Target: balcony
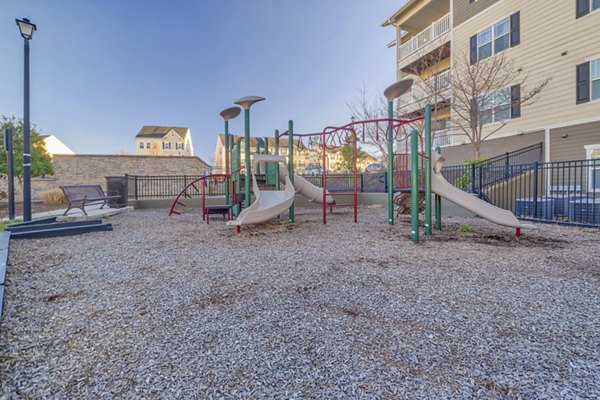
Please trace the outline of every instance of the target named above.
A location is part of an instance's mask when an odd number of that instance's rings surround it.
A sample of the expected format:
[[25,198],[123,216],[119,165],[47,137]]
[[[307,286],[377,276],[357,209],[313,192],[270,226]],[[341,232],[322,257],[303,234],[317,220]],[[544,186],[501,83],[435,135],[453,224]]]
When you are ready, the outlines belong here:
[[398,50],[398,63],[411,55],[422,49],[435,40],[450,32],[451,28],[451,21],[450,14],[447,14],[422,31],[415,35],[406,42],[399,45]]
[[401,113],[404,114],[410,113],[418,110],[423,107],[425,101],[439,101],[451,98],[451,70],[447,70],[428,79],[417,83],[412,87],[410,91],[400,97],[398,101],[398,107],[402,108]]
[[438,130],[433,132],[433,148],[440,147],[440,148],[447,147],[451,146],[453,144],[453,140],[454,132],[450,129],[443,130]]

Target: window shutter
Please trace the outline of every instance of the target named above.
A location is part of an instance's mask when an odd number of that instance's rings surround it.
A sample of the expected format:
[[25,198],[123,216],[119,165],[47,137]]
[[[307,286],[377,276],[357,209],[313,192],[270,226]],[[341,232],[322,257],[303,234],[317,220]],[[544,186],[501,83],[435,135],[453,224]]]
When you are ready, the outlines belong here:
[[521,116],[521,108],[520,89],[520,85],[515,85],[511,87],[511,119],[513,118],[517,118]]
[[578,104],[585,103],[590,101],[590,63],[586,62],[577,66],[576,69],[577,80],[576,85],[576,103]]
[[478,49],[477,48],[477,35],[473,35],[470,39],[470,64],[472,65],[476,63],[477,63],[477,53]]
[[587,0],[576,0],[576,18],[578,18],[582,17],[586,15],[590,12],[589,6],[591,1]]
[[520,12],[519,12],[512,14],[510,18],[510,26],[511,24],[510,31],[511,31],[510,36],[510,46],[512,47],[516,46],[520,44]]

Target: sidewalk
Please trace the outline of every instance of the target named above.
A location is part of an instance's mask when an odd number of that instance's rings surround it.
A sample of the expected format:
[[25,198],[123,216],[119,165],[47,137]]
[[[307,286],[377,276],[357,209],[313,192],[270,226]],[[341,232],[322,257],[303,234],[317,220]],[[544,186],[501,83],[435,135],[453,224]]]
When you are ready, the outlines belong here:
[[[63,215],[66,210],[66,208],[55,210],[36,213],[32,214],[32,220],[57,216],[57,221],[75,221],[96,219],[133,211],[133,206],[129,206],[120,208],[110,208],[107,206],[100,208],[100,204],[92,205],[84,207],[88,215],[84,215],[80,209],[74,208],[69,211],[68,215],[64,216]],[[15,217],[16,220],[21,220],[24,218],[20,215]],[[8,217],[0,219],[3,222],[8,221]]]

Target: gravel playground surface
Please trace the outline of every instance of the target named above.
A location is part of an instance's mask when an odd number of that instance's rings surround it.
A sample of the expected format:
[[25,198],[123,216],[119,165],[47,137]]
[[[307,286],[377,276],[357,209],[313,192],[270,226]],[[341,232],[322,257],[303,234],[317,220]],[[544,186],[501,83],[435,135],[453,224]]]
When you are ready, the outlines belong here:
[[[413,246],[406,221],[388,227],[384,208],[359,209],[359,225],[353,225],[350,209],[337,211],[323,227],[318,209],[297,209],[296,225],[272,222],[236,233],[217,217],[207,227],[193,214],[167,218],[164,211],[139,211],[110,218],[114,231],[62,238],[11,241],[4,314],[0,330],[0,398],[383,398],[600,398],[600,231],[544,225],[516,240],[512,231],[477,219],[445,218],[443,230]],[[473,226],[473,233],[457,232],[462,223]]]

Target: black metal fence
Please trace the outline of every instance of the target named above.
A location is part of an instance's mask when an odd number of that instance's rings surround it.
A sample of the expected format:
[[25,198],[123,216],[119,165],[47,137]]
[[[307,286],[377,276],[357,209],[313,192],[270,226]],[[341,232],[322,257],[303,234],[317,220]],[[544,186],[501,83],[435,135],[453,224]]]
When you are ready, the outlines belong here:
[[520,174],[518,166],[542,162],[543,143],[539,143],[516,151],[506,153],[477,163],[453,166],[447,166],[443,167],[443,172],[444,176],[449,182],[463,190],[475,193],[485,189],[485,187],[504,181],[511,178],[513,173]]
[[[202,177],[202,175],[185,175],[163,176],[150,176],[126,175],[128,183],[128,198],[137,200],[146,199],[150,199],[173,198],[179,194],[181,190],[194,181]],[[224,180],[221,178],[213,178],[207,181],[206,192],[207,195],[216,196],[224,196],[225,191]],[[186,193],[191,197],[201,197],[201,186],[196,184],[196,189],[193,188]]]
[[[148,176],[126,175],[128,183],[128,198],[137,200],[144,199],[150,199],[173,198],[184,188],[193,181],[202,177],[201,175],[157,176]],[[386,173],[363,173],[357,175],[357,187],[359,192],[386,192]],[[327,174],[327,189],[332,192],[352,192],[354,187],[354,176],[351,174]],[[224,196],[225,192],[225,186],[223,177],[207,179],[206,195],[211,196]],[[317,187],[322,187],[322,175],[306,175],[302,177]],[[197,186],[198,191],[193,188],[187,192],[190,197],[201,197],[201,187]],[[242,183],[245,177],[242,174]]]
[[[552,222],[590,226],[600,226],[600,160],[581,160],[544,163],[538,163],[509,166],[509,178],[480,188],[477,192],[480,197],[501,208],[512,211],[519,218],[548,222]],[[486,175],[498,176],[500,168],[504,170],[506,167],[490,167],[480,169],[481,180],[486,181]]]
[[[377,192],[386,192],[386,173],[372,172],[374,173],[362,173],[357,175],[357,190],[362,193]],[[333,193],[348,192],[352,192],[354,189],[354,174],[328,174],[326,177],[327,190]],[[322,175],[302,175],[306,180],[315,186],[322,187]]]
[[[467,165],[444,167],[442,173],[448,182],[462,189],[476,194],[484,200],[498,207],[511,211],[519,218],[538,221],[600,227],[600,160],[581,160],[544,163],[537,162],[514,165]],[[130,199],[174,198],[183,188],[200,176],[128,176],[128,193]],[[359,192],[386,192],[387,173],[364,173],[357,176],[357,187]],[[332,192],[353,192],[354,178],[352,174],[332,174],[327,176],[327,188]],[[208,180],[206,194],[210,196],[224,196],[224,183],[222,178]],[[322,175],[311,175],[303,177],[318,187],[322,187]],[[187,191],[191,197],[201,197],[201,186],[196,190]]]

